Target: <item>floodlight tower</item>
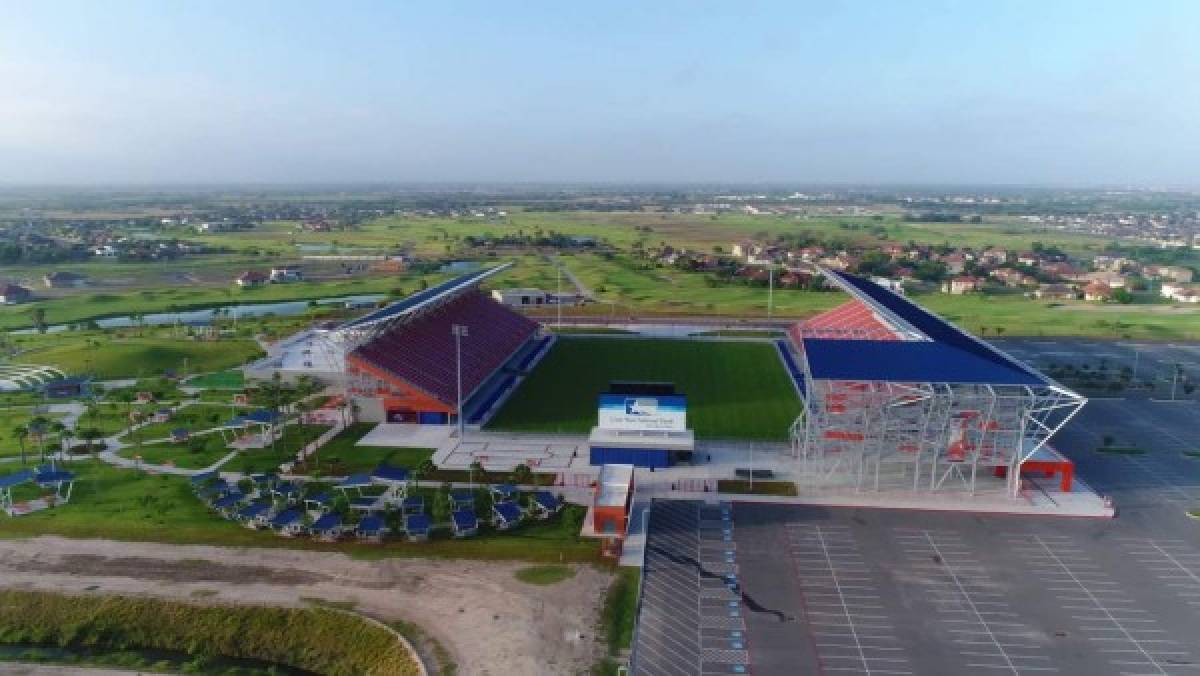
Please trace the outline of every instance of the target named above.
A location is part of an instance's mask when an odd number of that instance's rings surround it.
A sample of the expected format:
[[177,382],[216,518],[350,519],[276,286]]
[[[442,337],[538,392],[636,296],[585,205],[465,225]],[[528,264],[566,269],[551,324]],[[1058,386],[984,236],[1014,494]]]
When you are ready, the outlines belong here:
[[465,432],[465,427],[463,415],[463,400],[462,377],[461,352],[461,339],[468,335],[468,326],[461,324],[453,324],[451,328],[455,340],[456,358],[457,396],[458,403],[457,408],[457,416],[459,439],[460,445],[463,440]]

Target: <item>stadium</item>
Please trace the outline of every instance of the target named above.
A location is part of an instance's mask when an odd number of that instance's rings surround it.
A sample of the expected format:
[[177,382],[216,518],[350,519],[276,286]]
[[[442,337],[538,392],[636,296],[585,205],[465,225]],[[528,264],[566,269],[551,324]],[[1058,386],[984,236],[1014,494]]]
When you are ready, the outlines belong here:
[[789,326],[785,338],[655,338],[625,335],[557,335],[485,295],[478,286],[511,266],[505,263],[459,277],[340,325],[309,330],[277,345],[266,359],[246,367],[249,377],[312,375],[343,391],[359,421],[381,423],[361,444],[400,444],[410,436],[439,447],[434,459],[444,466],[463,466],[479,460],[490,468],[508,469],[522,462],[541,472],[597,472],[600,465],[620,463],[712,479],[759,470],[796,483],[803,490],[895,491],[975,493],[985,478],[993,490],[1000,478],[1008,496],[1018,496],[1023,470],[1060,474],[1063,490],[1070,492],[1071,464],[1047,444],[1051,436],[1084,405],[1086,399],[891,291],[862,278],[832,270],[819,271],[850,297],[842,306]]

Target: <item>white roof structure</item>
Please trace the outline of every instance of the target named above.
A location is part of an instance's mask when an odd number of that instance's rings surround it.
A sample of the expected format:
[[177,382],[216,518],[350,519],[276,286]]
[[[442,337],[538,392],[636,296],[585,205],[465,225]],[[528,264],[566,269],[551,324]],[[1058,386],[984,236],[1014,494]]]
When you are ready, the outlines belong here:
[[624,464],[614,464],[612,465],[603,465],[597,482],[598,490],[595,502],[595,506],[623,506],[627,503],[629,494],[632,488],[634,469],[634,465]]

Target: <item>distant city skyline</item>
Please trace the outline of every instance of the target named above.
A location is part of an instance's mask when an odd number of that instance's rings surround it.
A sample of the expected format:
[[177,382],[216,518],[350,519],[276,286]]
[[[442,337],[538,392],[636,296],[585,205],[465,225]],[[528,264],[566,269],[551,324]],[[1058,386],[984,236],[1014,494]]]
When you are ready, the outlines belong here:
[[736,184],[1200,187],[1200,46],[1194,38],[1200,5],[1184,2],[764,3],[526,3],[501,9],[490,3],[120,2],[14,2],[0,4],[0,185],[411,184]]

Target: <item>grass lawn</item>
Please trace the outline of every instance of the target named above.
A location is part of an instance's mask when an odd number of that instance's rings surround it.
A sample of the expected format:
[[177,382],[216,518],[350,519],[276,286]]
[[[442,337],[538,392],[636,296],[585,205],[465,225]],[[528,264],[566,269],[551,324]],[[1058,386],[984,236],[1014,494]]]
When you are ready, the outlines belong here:
[[199,375],[189,379],[185,384],[194,387],[236,389],[244,388],[245,382],[243,372],[237,369]]
[[228,339],[219,341],[199,341],[188,339],[152,336],[148,337],[118,337],[113,334],[90,332],[79,334],[68,332],[36,337],[39,342],[15,358],[17,362],[56,366],[69,374],[90,373],[101,379],[127,378],[160,374],[168,370],[182,371],[185,361],[189,370],[212,371],[239,365],[263,353],[253,340]]
[[222,469],[246,473],[278,472],[281,463],[294,461],[296,455],[301,448],[327,431],[330,427],[323,425],[287,425],[284,429],[283,436],[275,443],[275,448],[247,449]]
[[[153,440],[166,438],[170,436],[172,430],[182,428],[195,432],[211,429],[225,423],[236,415],[235,410],[229,406],[217,404],[193,404],[176,411],[169,421],[152,423],[138,429],[138,434],[142,440]],[[128,434],[120,440],[130,442]]]
[[547,356],[489,424],[496,429],[586,434],[596,422],[598,397],[612,380],[672,381],[688,399],[688,423],[700,438],[786,439],[789,427],[800,411],[800,402],[773,345],[756,343],[725,343],[698,341],[589,338],[565,338],[558,341]]
[[552,585],[574,577],[575,573],[573,568],[561,565],[541,565],[521,568],[515,572],[515,577],[519,580],[528,584],[539,585]]
[[631,647],[637,612],[637,606],[640,578],[640,570],[636,568],[624,567],[619,569],[606,593],[601,613],[601,628],[607,643],[607,657],[601,660],[593,670],[593,674],[617,675],[617,663],[613,658],[622,651]]
[[339,476],[370,471],[382,463],[411,469],[420,465],[422,461],[432,457],[434,449],[355,446],[357,442],[375,427],[375,423],[356,423],[350,425],[327,443],[316,454],[316,467],[308,467],[304,470],[309,473],[314,469],[325,475]]
[[320,543],[302,538],[280,538],[271,533],[249,530],[210,513],[192,493],[187,478],[120,469],[89,460],[78,460],[68,467],[78,476],[71,501],[66,505],[19,517],[0,516],[0,538],[54,534],[69,537],[161,542],[175,544],[276,547],[343,552],[361,558],[383,558],[401,556],[503,560],[521,560],[542,563],[599,562],[598,543],[577,537],[582,514],[574,519],[557,518],[549,521],[527,524],[512,532],[498,533],[485,528],[479,537],[458,541],[441,532],[429,543],[410,543],[393,538],[382,545],[365,545],[354,542]]
[[194,440],[195,446],[188,443],[179,444],[168,442],[152,444],[143,444],[140,449],[134,446],[124,447],[118,454],[129,459],[139,455],[144,463],[158,465],[168,464],[187,469],[202,469],[210,466],[228,454],[229,450],[218,435],[205,435]]
[[[32,407],[0,407],[0,457],[14,457],[20,455],[20,443],[13,430],[19,426],[26,426],[34,416]],[[38,449],[38,443],[31,437],[27,437],[24,442],[27,456],[33,457],[37,455]],[[57,450],[59,446],[58,434],[48,434],[45,440],[46,447]],[[61,414],[44,413],[39,415],[52,421],[62,418]]]

